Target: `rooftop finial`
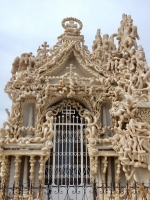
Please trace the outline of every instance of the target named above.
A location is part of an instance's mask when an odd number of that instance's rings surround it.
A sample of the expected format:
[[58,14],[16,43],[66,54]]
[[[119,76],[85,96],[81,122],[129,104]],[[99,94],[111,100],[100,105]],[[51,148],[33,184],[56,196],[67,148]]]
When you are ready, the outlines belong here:
[[63,19],[62,24],[62,26],[65,30],[66,35],[71,36],[79,36],[80,34],[80,30],[82,29],[82,25],[83,26],[81,21],[75,18],[71,17]]

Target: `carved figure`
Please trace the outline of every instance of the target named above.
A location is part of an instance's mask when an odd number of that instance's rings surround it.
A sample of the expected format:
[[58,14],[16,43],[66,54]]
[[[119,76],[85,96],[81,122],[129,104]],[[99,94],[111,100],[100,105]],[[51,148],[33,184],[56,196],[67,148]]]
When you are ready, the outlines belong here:
[[45,139],[52,140],[54,134],[53,127],[53,116],[51,116],[52,112],[50,111],[46,113],[46,121],[43,125],[42,128],[43,136]]
[[12,65],[12,70],[11,71],[12,75],[16,74],[17,70],[18,72],[20,59],[19,57],[16,57]]
[[98,130],[100,127],[99,128],[97,123],[100,116],[98,113],[97,115],[93,117],[94,121],[92,123],[92,117],[89,111],[85,111],[84,113],[85,117],[85,121],[86,119],[88,123],[87,124],[86,132],[87,136],[87,138],[95,138],[97,136],[98,132]]
[[121,53],[123,50],[126,51],[128,53],[131,48],[134,47],[136,50],[137,48],[136,38],[139,39],[139,37],[137,31],[137,27],[132,25],[133,20],[132,20],[130,15],[127,15],[123,14],[120,28],[118,30],[117,40],[119,40],[119,46]]
[[111,35],[110,39],[108,34],[104,34],[106,35],[103,35],[102,44],[103,42],[103,48],[106,52],[111,53],[111,52],[116,50],[116,45],[114,43],[114,37],[118,34],[115,34]]

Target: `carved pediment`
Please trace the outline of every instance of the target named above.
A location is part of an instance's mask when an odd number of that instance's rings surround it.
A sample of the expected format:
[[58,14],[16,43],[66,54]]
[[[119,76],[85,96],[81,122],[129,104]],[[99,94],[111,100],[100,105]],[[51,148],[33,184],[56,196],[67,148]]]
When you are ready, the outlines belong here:
[[[106,66],[102,65],[102,55],[98,49],[97,40],[95,40],[94,44],[94,52],[91,54],[87,47],[84,43],[84,36],[79,34],[82,27],[82,23],[78,20],[73,18],[66,18],[62,23],[62,25],[65,30],[64,34],[60,35],[58,38],[58,42],[50,49],[46,41],[38,48],[36,57],[30,53],[24,53],[19,57],[15,58],[12,68],[12,73],[18,80],[22,75],[26,76],[32,74],[39,76],[37,77],[50,75],[54,76],[58,76],[63,74],[62,72],[69,64],[73,64],[76,68],[76,69],[83,78],[83,76],[87,77],[92,76],[98,77],[103,76],[107,77],[112,75],[107,69],[106,71]],[[76,24],[72,23],[76,21]],[[69,21],[69,23],[66,22]]]
[[74,55],[74,54],[72,51],[69,56],[64,62],[63,64],[57,67],[54,66],[54,67],[42,73],[42,75],[48,75],[52,77],[67,76],[68,76],[68,73],[70,69],[70,64],[73,65],[73,69],[72,67],[73,72],[73,76],[77,76],[81,78],[84,77],[91,78],[99,75],[97,74],[99,73],[95,73],[92,69],[91,71],[90,68],[86,68],[85,66],[80,64],[77,59]]

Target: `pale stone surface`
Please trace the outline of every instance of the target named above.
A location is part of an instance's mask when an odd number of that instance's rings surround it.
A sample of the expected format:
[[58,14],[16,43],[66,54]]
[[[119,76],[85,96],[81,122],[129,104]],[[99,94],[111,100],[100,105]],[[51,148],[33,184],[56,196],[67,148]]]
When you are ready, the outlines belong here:
[[[58,42],[51,49],[46,41],[39,47],[35,56],[31,53],[23,53],[20,57],[16,57],[12,65],[12,77],[5,87],[5,91],[12,101],[12,111],[10,112],[6,109],[8,116],[8,121],[3,123],[3,127],[0,130],[0,136],[1,172],[7,163],[8,155],[15,155],[15,176],[14,181],[17,186],[19,179],[19,171],[22,156],[30,156],[30,162],[31,172],[30,181],[36,181],[35,185],[40,184],[44,184],[44,165],[50,154],[51,149],[53,146],[53,137],[54,133],[53,126],[54,117],[67,105],[70,105],[78,111],[79,115],[87,121],[87,127],[85,131],[88,142],[88,149],[90,160],[91,176],[93,180],[97,177],[105,178],[106,170],[108,175],[107,180],[111,181],[113,172],[115,176],[116,181],[127,179],[131,183],[134,179],[140,183],[140,173],[144,173],[143,179],[147,179],[146,175],[150,169],[150,124],[150,100],[149,96],[150,88],[150,71],[147,65],[143,48],[137,45],[136,39],[139,39],[137,27],[133,25],[133,21],[130,15],[123,14],[118,32],[111,35],[105,34],[101,36],[100,29],[97,30],[94,42],[93,40],[92,53],[84,43],[84,36],[80,34],[82,27],[82,22],[74,18],[67,18],[62,21],[62,25],[65,30],[63,34],[58,37]],[[36,174],[39,169],[38,179],[33,173],[34,160],[40,155],[39,164],[35,164]],[[29,102],[33,102],[28,114],[27,109],[23,110]],[[21,150],[7,150],[13,146]],[[118,41],[118,48],[114,42],[115,36]],[[114,173],[110,167],[115,162]],[[98,162],[102,166],[98,171]],[[110,157],[114,157],[114,161],[111,161]],[[5,175],[2,172],[2,181]],[[106,107],[102,107],[105,103]],[[104,113],[102,117],[102,109]],[[18,199],[17,195],[14,199]],[[97,160],[100,156],[100,161]]]

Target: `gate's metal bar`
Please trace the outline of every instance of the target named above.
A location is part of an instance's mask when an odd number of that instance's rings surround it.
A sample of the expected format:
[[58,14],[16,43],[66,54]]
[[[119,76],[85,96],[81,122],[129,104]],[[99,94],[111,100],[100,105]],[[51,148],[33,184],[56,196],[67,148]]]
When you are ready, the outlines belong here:
[[[56,150],[55,147],[56,143],[54,142],[53,153],[53,173],[52,182],[54,185],[55,171],[55,166],[54,168],[55,164],[55,154]],[[56,130],[56,126],[54,123],[54,140],[55,142],[56,140],[56,133],[57,135]]]
[[64,162],[63,164],[64,160],[64,150],[63,152],[64,146],[64,125],[63,127],[64,121],[64,114],[62,117],[62,123],[63,121],[62,126],[62,158],[61,171],[61,185],[63,185],[63,180],[64,176],[63,178],[64,174],[64,170],[63,172],[64,168],[63,169]]
[[80,132],[81,138],[80,142],[81,148],[80,157],[81,155],[81,184],[83,184],[83,131],[82,127],[83,129],[82,124],[82,117],[81,119]]
[[[69,182],[68,180],[70,186],[70,184],[71,170],[71,127],[69,124],[69,138],[68,136],[69,142],[69,152],[67,152],[69,155],[69,166],[68,164],[69,168],[68,170],[69,170],[68,174],[69,172]],[[71,122],[71,105],[70,108],[70,113],[69,111],[70,114],[69,118],[70,120],[70,124]]]
[[85,181],[86,183],[84,184],[88,184],[88,165],[87,158],[88,154],[87,149],[87,140],[85,140],[86,145],[85,143],[86,147],[85,150],[86,148],[85,156],[86,154],[86,162],[85,169],[86,171],[85,172],[86,176]]
[[65,185],[67,185],[67,155],[68,157],[67,152],[67,130],[68,132],[67,127],[67,120],[68,114],[66,114],[66,128],[65,126],[66,130],[65,129],[66,133],[66,136],[65,134],[66,139],[65,148]]
[[[48,183],[49,183],[50,177],[50,166],[51,168],[50,163],[50,161],[51,155],[48,160],[48,166],[46,166],[47,171],[48,175],[47,174],[48,179]],[[49,153],[52,154],[52,153],[53,152]]]
[[79,154],[78,149],[78,140],[79,136],[78,125],[78,116],[76,117],[77,119],[76,131],[77,135],[77,157],[76,155],[77,161],[77,186],[78,184],[78,179],[79,181],[78,176],[78,169],[79,171],[78,166],[78,156],[79,158],[78,152]]
[[57,135],[58,139],[57,141],[58,143],[58,150],[57,155],[58,159],[57,157],[58,161],[58,169],[57,174],[58,172],[57,179],[57,186],[59,183],[59,177],[60,179],[59,175],[60,177],[59,171],[60,173],[60,158],[59,160],[60,156],[60,144],[61,146],[60,139],[60,130],[61,132],[60,127],[60,118],[62,117],[58,116],[59,120],[58,131],[58,137]]
[[73,153],[72,151],[73,157],[73,175],[74,173],[73,178],[73,186],[74,184],[74,178],[76,174],[75,174],[74,161],[75,154],[74,149],[75,142],[74,139],[74,122],[75,116],[73,114],[73,145],[72,143],[73,147]]

